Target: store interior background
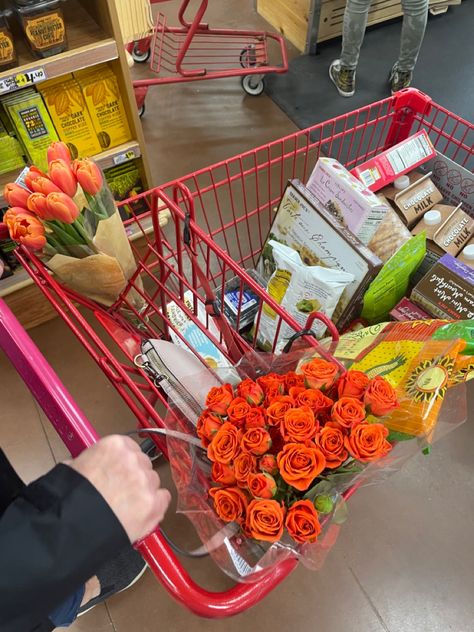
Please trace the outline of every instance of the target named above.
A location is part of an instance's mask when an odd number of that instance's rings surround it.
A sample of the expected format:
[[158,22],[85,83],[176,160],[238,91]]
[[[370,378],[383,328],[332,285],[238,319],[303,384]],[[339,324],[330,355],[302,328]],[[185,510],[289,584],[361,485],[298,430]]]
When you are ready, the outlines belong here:
[[[77,621],[70,629],[74,632],[129,632],[223,630],[230,632],[248,628],[266,632],[317,630],[328,632],[471,632],[474,615],[472,588],[474,581],[474,555],[471,538],[474,528],[473,424],[468,422],[437,444],[429,458],[420,454],[382,486],[361,489],[351,501],[349,519],[321,571],[314,574],[300,567],[255,609],[228,621],[200,620],[173,602],[149,571],[134,588],[107,601]],[[265,94],[257,99],[243,95],[238,78],[218,81],[156,87],[149,91],[143,124],[155,185],[296,131],[297,125]],[[437,29],[436,44],[422,51],[414,85],[429,90],[436,101],[474,121],[473,37],[465,35],[464,24],[474,25],[474,1],[464,0],[461,7],[451,7],[448,15],[429,20],[428,29]],[[33,339],[101,434],[128,430],[135,425],[130,412],[60,319],[31,330]],[[26,480],[33,480],[68,454],[20,379],[1,355],[0,362],[2,401],[0,412],[0,443]],[[386,95],[384,74],[376,79],[366,62],[369,48],[363,52],[358,80],[362,92],[357,98],[344,100],[338,97],[327,76],[327,65],[338,52],[337,40],[321,46],[321,54],[311,59],[298,58],[296,50],[289,45],[292,67],[288,76],[272,78],[268,83],[275,98],[301,108],[307,125],[349,110]],[[254,12],[253,0],[210,0],[209,21],[216,26],[268,29],[268,24]],[[223,590],[231,583],[209,559],[183,562],[197,580],[212,590]],[[164,525],[183,546],[197,545],[197,539],[187,519],[170,511]],[[400,21],[371,30],[367,37],[384,44],[384,28],[400,28]],[[174,0],[159,6],[171,16],[179,2]],[[167,466],[158,466],[165,485],[171,485]],[[365,100],[368,82],[378,94]],[[430,81],[426,82],[420,69],[431,69]],[[133,70],[134,76],[143,76],[148,70],[140,67]],[[314,109],[310,108],[312,95],[316,95]],[[390,69],[392,57],[383,62]],[[306,82],[297,75],[306,72]],[[454,92],[461,95],[454,104]],[[462,10],[462,18],[453,19]]]

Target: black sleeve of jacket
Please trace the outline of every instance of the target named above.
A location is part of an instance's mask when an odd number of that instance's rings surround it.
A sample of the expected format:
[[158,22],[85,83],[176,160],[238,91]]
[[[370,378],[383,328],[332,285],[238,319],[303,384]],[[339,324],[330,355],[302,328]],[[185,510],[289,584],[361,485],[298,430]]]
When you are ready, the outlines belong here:
[[23,489],[0,518],[0,630],[11,632],[32,630],[86,581],[96,573],[100,565],[110,559],[129,543],[126,533],[108,504],[90,482],[67,465],[60,464],[44,476]]

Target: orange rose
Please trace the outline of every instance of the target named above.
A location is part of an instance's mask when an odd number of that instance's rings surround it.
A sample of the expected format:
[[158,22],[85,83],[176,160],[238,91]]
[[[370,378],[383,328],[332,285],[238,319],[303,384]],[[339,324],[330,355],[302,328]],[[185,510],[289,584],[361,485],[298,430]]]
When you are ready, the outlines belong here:
[[212,480],[217,483],[224,486],[227,485],[235,485],[237,481],[236,480],[234,469],[231,465],[226,465],[218,462],[214,462],[212,466]]
[[279,375],[275,373],[270,373],[266,375],[257,378],[256,382],[260,385],[266,395],[269,390],[278,389],[280,394],[284,394],[285,384],[285,380],[284,376]]
[[274,500],[252,500],[247,508],[246,530],[252,538],[262,541],[274,542],[279,541],[283,533],[284,518],[285,513],[283,505]]
[[304,377],[300,374],[293,372],[288,372],[285,376],[285,387],[287,392],[289,393],[290,389],[294,387],[304,387]]
[[215,434],[222,425],[223,422],[221,418],[206,409],[200,416],[197,423],[197,435],[201,440],[204,447],[207,447],[212,440]]
[[333,404],[333,400],[328,397],[319,389],[306,389],[298,394],[296,401],[298,406],[307,406],[312,409],[315,415],[325,413],[329,411]]
[[248,403],[252,405],[259,406],[263,402],[264,398],[264,394],[263,390],[259,384],[250,379],[246,379],[241,382],[238,386],[237,391],[238,396],[244,398]]
[[301,366],[300,370],[304,377],[306,388],[312,388],[326,390],[330,388],[337,378],[338,372],[338,368],[335,364],[319,358],[315,358]]
[[241,440],[241,444],[242,450],[258,456],[266,453],[270,448],[272,444],[271,438],[269,434],[265,429],[259,428],[252,428],[245,432]]
[[280,474],[287,484],[300,491],[306,491],[310,486],[313,481],[324,469],[326,465],[326,460],[321,450],[314,445],[308,444],[308,445],[297,443],[287,443],[277,457],[277,461]]
[[316,419],[312,410],[307,406],[303,406],[299,408],[294,408],[287,411],[280,425],[280,431],[285,441],[299,443],[303,443],[314,438],[319,429],[319,423]]
[[226,522],[231,522],[235,521],[239,523],[245,519],[248,502],[247,497],[243,491],[236,487],[231,487],[227,488],[213,488],[209,490],[209,495],[213,498],[215,510],[220,519]]
[[206,407],[212,412],[221,416],[226,416],[227,409],[233,399],[233,392],[230,384],[224,384],[223,386],[211,388],[206,399]]
[[253,497],[267,499],[273,498],[277,491],[277,485],[274,479],[270,474],[264,473],[259,473],[253,474],[253,473],[249,475],[248,482],[248,488]]
[[265,428],[266,424],[266,419],[264,409],[260,407],[256,407],[250,409],[246,416],[245,421],[245,427],[248,431],[248,429],[260,427],[261,428]]
[[228,420],[238,427],[240,428],[243,427],[247,415],[251,409],[250,405],[241,397],[237,397],[231,401],[227,409]]
[[350,429],[352,426],[365,420],[366,416],[366,412],[363,404],[357,399],[349,397],[343,397],[334,404],[331,410],[331,419],[339,425],[343,429]]
[[207,452],[208,457],[211,461],[225,464],[229,464],[241,451],[240,442],[241,444],[242,433],[232,424],[226,421],[215,434],[211,442],[208,447]]
[[266,454],[259,459],[258,466],[261,471],[274,475],[278,473],[278,467],[277,463],[276,458],[273,454]]
[[284,417],[286,412],[294,406],[294,402],[291,397],[287,396],[280,396],[275,397],[275,398],[266,410],[267,420],[268,425],[273,426],[281,425],[280,424]]
[[337,423],[328,422],[320,431],[316,438],[316,443],[323,453],[326,459],[326,467],[333,469],[339,467],[348,457],[348,453],[345,447],[344,440],[344,434]]
[[299,543],[312,542],[316,541],[321,531],[321,526],[319,522],[318,514],[313,504],[310,500],[301,500],[294,503],[288,510],[285,521],[285,526],[291,538]]
[[367,375],[361,371],[353,370],[349,370],[339,378],[337,385],[338,393],[338,398],[347,397],[351,397],[362,400],[366,389],[370,381]]
[[305,386],[301,386],[295,386],[290,388],[288,393],[294,402],[297,402],[298,395],[306,390],[307,390]]
[[400,405],[397,399],[397,395],[395,389],[382,377],[378,376],[370,381],[364,396],[364,402],[371,414],[377,417],[382,417],[388,414]]
[[238,486],[241,487],[246,488],[247,486],[248,479],[251,473],[255,473],[257,470],[257,460],[254,456],[247,452],[241,452],[236,458],[234,462],[234,471]]
[[378,423],[368,423],[364,422],[352,427],[350,435],[345,437],[345,446],[351,455],[357,460],[363,462],[367,462],[376,461],[385,456],[391,451],[392,446],[386,439],[389,433],[388,429],[382,424]]

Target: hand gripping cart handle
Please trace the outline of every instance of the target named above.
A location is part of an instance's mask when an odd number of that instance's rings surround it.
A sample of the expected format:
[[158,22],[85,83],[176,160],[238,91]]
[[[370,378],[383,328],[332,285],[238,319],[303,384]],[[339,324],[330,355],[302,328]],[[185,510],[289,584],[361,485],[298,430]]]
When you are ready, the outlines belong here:
[[[73,457],[76,456],[99,440],[99,436],[51,367],[5,303],[0,299],[0,347],[5,353],[47,416]],[[158,529],[156,531],[135,545],[165,589],[179,602],[198,615],[210,618],[219,618],[237,614],[253,606],[278,585],[297,565],[297,560],[287,560],[275,568],[271,573],[263,575],[257,583],[247,584],[238,584],[226,591],[213,593],[202,588],[193,581],[177,559]]]

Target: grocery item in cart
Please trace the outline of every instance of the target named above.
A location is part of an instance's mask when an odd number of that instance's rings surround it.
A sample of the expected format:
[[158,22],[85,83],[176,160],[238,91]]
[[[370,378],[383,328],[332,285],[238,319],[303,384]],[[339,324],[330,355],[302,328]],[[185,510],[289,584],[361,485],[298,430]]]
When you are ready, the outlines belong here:
[[372,191],[378,191],[388,185],[399,177],[415,169],[432,158],[436,155],[433,145],[426,131],[422,130],[379,154],[350,171]]
[[388,261],[412,236],[410,232],[390,205],[382,222],[378,227],[368,245],[369,249],[384,263]]
[[471,268],[474,267],[474,238],[457,256],[456,258],[463,263]]
[[[304,265],[298,252],[276,241],[270,240],[266,247],[272,249],[272,255],[276,268],[267,285],[267,292],[276,302],[286,309],[291,316],[300,324],[302,330],[311,312],[320,312],[331,318],[344,290],[355,279],[352,274],[319,266]],[[284,322],[278,330],[280,320],[270,305],[264,304],[260,318],[257,342],[264,348],[273,348],[276,334],[278,337],[275,348],[276,352],[282,351],[289,338],[296,332]],[[326,326],[322,323],[316,322],[312,329],[317,337],[322,337]]]
[[[269,234],[269,238],[280,242],[298,252],[304,264],[311,266],[320,266],[352,274],[354,279],[344,290],[333,316],[333,320],[339,328],[344,329],[358,316],[364,293],[383,265],[380,259],[375,255],[356,238],[349,229],[341,225],[334,217],[299,180],[293,180],[288,184],[281,201]],[[258,271],[267,282],[276,269],[268,239],[258,263]]]
[[425,311],[405,297],[390,311],[390,318],[395,321],[420,320],[425,320],[430,319],[430,315]]
[[456,206],[462,201],[464,211],[468,213],[471,217],[474,217],[474,174],[467,168],[468,164],[464,167],[437,151],[436,156],[420,167],[420,171],[426,173],[431,172],[433,181],[441,192],[445,201],[451,205]]
[[474,235],[474,219],[464,212],[462,208],[462,204],[454,208],[448,205],[438,205],[430,211],[425,214],[422,219],[413,230],[413,234],[418,234],[424,230],[426,236],[432,243],[432,249],[437,250],[442,254],[445,252],[455,256],[467,245]]
[[434,317],[458,320],[474,319],[474,269],[465,265],[459,260],[446,253],[415,287],[411,294],[411,299]]
[[431,173],[424,175],[416,171],[406,175],[402,176],[396,179],[394,183],[384,188],[381,192],[393,205],[409,228],[413,227],[420,219],[424,213],[428,211],[444,198],[431,179]]
[[320,157],[307,183],[307,187],[331,214],[335,216],[342,225],[347,227],[363,244],[367,246],[384,219],[389,207],[373,193],[359,180],[348,171],[335,159],[324,157]]

